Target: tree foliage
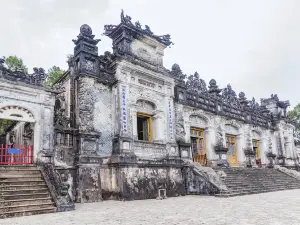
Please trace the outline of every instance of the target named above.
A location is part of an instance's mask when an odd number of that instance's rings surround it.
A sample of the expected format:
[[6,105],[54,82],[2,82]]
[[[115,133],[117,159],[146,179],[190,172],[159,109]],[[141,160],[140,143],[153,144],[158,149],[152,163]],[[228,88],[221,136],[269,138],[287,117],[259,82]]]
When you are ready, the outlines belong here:
[[61,67],[53,66],[52,68],[48,69],[48,79],[46,83],[46,85],[49,85],[50,86],[54,84],[64,73],[64,71],[59,68]]
[[296,131],[300,132],[300,103],[296,105],[292,111],[291,109],[288,113],[289,118],[291,118],[292,119],[294,124],[296,128]]
[[28,74],[28,70],[26,66],[24,64],[22,59],[17,57],[18,56],[10,56],[6,58],[5,59],[5,63],[8,68],[9,69],[15,72],[18,71],[25,72],[23,73]]

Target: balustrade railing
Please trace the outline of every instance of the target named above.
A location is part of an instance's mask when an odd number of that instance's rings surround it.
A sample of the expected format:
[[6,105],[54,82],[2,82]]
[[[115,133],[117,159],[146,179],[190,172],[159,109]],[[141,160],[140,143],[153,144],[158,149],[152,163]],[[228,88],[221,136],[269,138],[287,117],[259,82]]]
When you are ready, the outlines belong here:
[[0,165],[28,165],[33,164],[33,146],[31,145],[8,145],[0,144]]

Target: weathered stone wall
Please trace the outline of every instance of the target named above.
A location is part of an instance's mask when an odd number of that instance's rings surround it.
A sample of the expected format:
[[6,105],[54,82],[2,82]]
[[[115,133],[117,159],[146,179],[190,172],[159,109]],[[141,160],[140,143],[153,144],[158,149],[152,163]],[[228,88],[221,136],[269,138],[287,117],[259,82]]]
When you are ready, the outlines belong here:
[[111,88],[100,83],[96,83],[95,78],[85,77],[80,77],[79,80],[78,104],[79,110],[79,129],[85,132],[94,131],[101,133],[99,140],[99,152],[97,152],[97,156],[103,156],[103,157],[111,155],[112,151],[112,140],[114,131],[113,130],[114,125],[113,118],[113,112],[114,112],[112,100],[112,93]]
[[155,198],[158,196],[158,189],[166,189],[167,197],[173,197],[181,195],[185,195],[184,182],[181,170],[181,168],[161,166],[153,167],[148,167],[144,165],[139,166],[124,166],[117,168],[108,168],[102,169],[101,178],[102,176],[104,182],[110,184],[102,187],[103,198],[105,199],[114,198],[116,199],[133,200]]
[[102,200],[101,189],[100,168],[98,166],[94,166],[90,165],[92,166],[87,166],[79,167],[77,170],[77,179],[76,177],[77,185],[77,200],[75,201],[82,203],[93,202],[97,202]]
[[213,195],[219,193],[221,191],[206,178],[205,177],[200,175],[190,167],[185,167],[183,170],[183,175],[185,179],[185,182],[186,194],[196,194]]

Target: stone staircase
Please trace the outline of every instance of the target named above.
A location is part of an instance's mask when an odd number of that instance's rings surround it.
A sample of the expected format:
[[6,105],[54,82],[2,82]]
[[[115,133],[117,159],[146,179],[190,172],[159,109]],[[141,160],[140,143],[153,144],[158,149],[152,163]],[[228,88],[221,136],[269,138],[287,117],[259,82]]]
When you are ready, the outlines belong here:
[[56,212],[56,208],[54,203],[51,197],[47,186],[44,180],[40,171],[36,167],[32,166],[4,166],[0,168],[0,219],[3,218],[32,215],[37,214],[47,213],[51,213]]
[[234,196],[254,194],[268,192],[292,189],[300,189],[300,181],[294,178],[279,171],[273,169],[245,168],[230,168],[226,169],[222,169],[226,174],[225,184],[229,190],[226,192],[221,192],[220,194],[216,194],[215,196],[222,197],[230,197]]

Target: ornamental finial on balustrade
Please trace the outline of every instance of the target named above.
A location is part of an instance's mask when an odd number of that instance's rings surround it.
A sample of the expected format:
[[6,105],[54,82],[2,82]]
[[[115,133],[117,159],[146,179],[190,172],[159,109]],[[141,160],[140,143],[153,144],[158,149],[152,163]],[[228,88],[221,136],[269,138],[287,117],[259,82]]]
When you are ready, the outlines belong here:
[[44,85],[42,84],[46,81],[47,77],[47,74],[46,74],[44,69],[42,68],[35,68],[37,67],[33,68],[34,72],[32,75],[31,75],[34,80],[35,84],[40,85]]
[[228,84],[227,87],[222,90],[222,97],[223,103],[224,103],[228,104],[232,106],[236,109],[241,108],[241,105],[234,90],[232,89],[230,84]]
[[182,71],[179,65],[175,63],[175,65],[174,63],[171,69],[171,73],[170,71],[171,76],[178,80],[182,82],[184,82],[184,80],[186,77],[186,75],[182,73]]
[[72,40],[76,46],[77,45],[78,45],[80,41],[84,41],[92,45],[97,45],[99,43],[100,39],[93,39],[96,37],[93,34],[92,30],[90,26],[86,24],[83,24],[80,28],[80,32],[76,39]]
[[219,95],[222,90],[223,89],[219,89],[217,83],[215,79],[211,79],[209,83],[209,87],[207,88],[209,88],[208,92],[213,95],[215,96]]
[[206,84],[204,80],[199,78],[199,76],[198,72],[195,72],[194,75],[190,75],[186,83],[187,89],[190,91],[200,93],[206,93],[207,91],[207,89]]
[[239,95],[239,100],[240,104],[244,107],[248,105],[249,102],[246,97],[244,92],[240,92]]

